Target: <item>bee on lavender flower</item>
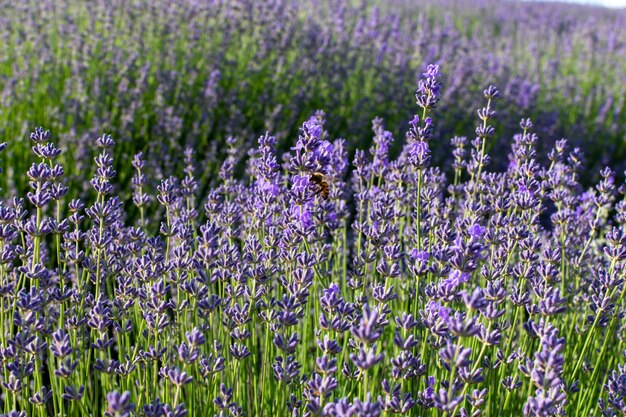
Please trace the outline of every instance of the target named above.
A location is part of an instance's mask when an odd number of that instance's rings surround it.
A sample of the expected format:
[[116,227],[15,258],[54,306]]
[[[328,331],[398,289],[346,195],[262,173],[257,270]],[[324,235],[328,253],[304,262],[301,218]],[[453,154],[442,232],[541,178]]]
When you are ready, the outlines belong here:
[[310,172],[310,181],[316,185],[316,194],[321,196],[325,200],[327,200],[330,192],[329,178],[323,174],[319,172]]

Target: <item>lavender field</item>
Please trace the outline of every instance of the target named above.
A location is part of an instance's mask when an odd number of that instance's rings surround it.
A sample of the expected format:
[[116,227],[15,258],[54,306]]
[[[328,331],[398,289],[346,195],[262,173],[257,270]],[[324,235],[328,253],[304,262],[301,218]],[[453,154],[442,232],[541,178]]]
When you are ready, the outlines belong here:
[[214,417],[391,417],[626,416],[626,172],[626,11],[548,3],[462,1],[194,0],[51,0],[19,2],[0,0],[0,139],[0,416]]

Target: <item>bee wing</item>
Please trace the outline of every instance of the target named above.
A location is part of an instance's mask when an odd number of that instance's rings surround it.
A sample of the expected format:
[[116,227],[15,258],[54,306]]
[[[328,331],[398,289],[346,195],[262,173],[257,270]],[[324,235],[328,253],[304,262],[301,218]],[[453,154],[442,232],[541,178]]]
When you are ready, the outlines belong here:
[[324,182],[325,181],[329,183],[334,183],[338,181],[338,178],[326,175],[323,175]]

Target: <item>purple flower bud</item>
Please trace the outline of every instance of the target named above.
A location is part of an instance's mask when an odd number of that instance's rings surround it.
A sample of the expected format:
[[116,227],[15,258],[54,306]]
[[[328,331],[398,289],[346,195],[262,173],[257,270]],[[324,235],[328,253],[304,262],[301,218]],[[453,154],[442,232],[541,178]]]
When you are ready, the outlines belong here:
[[376,354],[376,345],[372,345],[372,346],[366,349],[360,346],[358,354],[350,354],[349,357],[352,362],[361,370],[365,370],[369,369],[373,367],[384,359],[384,353]]
[[116,391],[107,393],[106,397],[108,405],[107,410],[104,414],[105,417],[129,417],[134,409],[136,407],[131,402],[131,395],[129,391],[120,394]]

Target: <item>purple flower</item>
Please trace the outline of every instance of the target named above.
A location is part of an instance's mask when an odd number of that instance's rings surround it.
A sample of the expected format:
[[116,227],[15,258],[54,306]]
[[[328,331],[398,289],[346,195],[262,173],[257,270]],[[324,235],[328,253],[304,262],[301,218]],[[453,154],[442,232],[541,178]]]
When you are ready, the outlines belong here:
[[474,224],[468,228],[468,232],[472,238],[477,239],[481,239],[486,230],[486,228],[485,228],[480,225],[476,223]]
[[112,391],[114,392],[109,392],[106,396],[108,405],[107,410],[104,414],[105,417],[126,417],[130,416],[135,407],[131,402],[131,396],[129,391],[120,394],[116,391]]
[[451,310],[448,308],[441,305],[435,301],[431,300],[427,305],[425,310],[428,315],[432,315],[442,319],[444,322],[448,322],[450,318],[450,314]]
[[291,211],[291,215],[294,219],[300,223],[300,225],[303,229],[308,230],[314,227],[314,220],[312,211],[313,209],[312,205],[310,202],[303,205],[296,205],[292,206]]
[[371,308],[366,304],[363,309],[363,313],[357,325],[352,326],[350,330],[354,336],[364,343],[369,344],[376,342],[382,336],[382,327],[380,323],[381,316],[376,308]]
[[367,348],[360,347],[358,353],[349,355],[350,360],[361,370],[367,370],[373,367],[384,359],[384,353],[376,354],[376,345],[372,345],[371,347]]

